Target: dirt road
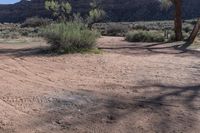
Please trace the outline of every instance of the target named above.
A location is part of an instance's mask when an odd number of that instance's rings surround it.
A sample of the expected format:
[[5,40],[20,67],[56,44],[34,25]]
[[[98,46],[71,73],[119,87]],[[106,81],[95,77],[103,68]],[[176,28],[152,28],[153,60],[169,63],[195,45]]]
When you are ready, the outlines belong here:
[[39,53],[38,45],[10,45],[0,44],[0,128],[0,133],[147,133],[199,133],[200,129],[200,52],[175,50],[174,44],[154,44],[126,43],[122,38],[108,37],[103,37],[98,41],[98,45],[102,50],[103,54],[72,54],[59,56]]

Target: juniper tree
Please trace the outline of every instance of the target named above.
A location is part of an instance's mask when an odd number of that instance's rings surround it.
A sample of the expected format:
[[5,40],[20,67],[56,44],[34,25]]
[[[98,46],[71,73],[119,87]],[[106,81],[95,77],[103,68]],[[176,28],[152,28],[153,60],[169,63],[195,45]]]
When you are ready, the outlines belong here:
[[72,9],[71,4],[68,2],[59,2],[56,0],[46,0],[45,3],[45,8],[50,11],[52,12],[53,16],[61,20],[69,20],[70,18],[71,13]]
[[92,0],[92,2],[90,4],[91,10],[89,11],[88,22],[88,26],[91,30],[93,24],[99,22],[103,20],[106,14],[104,10],[102,8],[101,2],[100,0],[96,1],[98,0]]
[[[173,3],[175,7],[175,30],[176,40],[179,41],[182,39],[182,18],[181,20],[182,15],[181,6],[181,1],[183,0],[162,0],[162,3],[164,7],[168,7],[172,5]],[[186,45],[182,46],[185,48],[189,46],[189,45],[193,43],[196,37],[197,36],[200,29],[200,19],[199,17],[188,39],[187,38],[187,42]]]
[[174,23],[175,39],[177,41],[181,41],[183,39],[182,34],[182,8],[181,10],[182,6],[181,8],[182,2],[182,0],[161,0],[164,6],[168,7],[172,5],[174,5],[175,9]]

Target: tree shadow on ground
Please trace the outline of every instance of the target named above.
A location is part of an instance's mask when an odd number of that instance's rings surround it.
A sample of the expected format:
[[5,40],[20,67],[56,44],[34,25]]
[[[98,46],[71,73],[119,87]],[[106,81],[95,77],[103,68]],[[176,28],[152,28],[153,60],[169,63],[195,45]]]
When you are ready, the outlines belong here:
[[155,43],[151,44],[147,43],[130,43],[118,45],[109,46],[111,45],[105,46],[99,46],[99,49],[102,49],[111,52],[115,52],[117,53],[129,55],[129,54],[138,55],[149,55],[162,54],[166,54],[183,55],[200,57],[200,51],[189,49],[186,48],[188,47],[182,47],[186,45],[186,43],[184,42],[175,42],[173,43]]
[[[59,100],[54,101],[48,106],[46,106],[46,113],[42,115],[41,119],[43,119],[39,125],[51,124],[57,127],[55,130],[59,129],[63,131],[80,132],[80,131],[87,132],[98,132],[96,131],[105,132],[121,132],[119,131],[130,132],[132,131],[137,132],[161,132],[165,133],[170,132],[185,132],[190,131],[196,128],[195,125],[198,124],[194,114],[200,110],[200,84],[184,86],[180,86],[160,84],[148,84],[146,85],[136,86],[132,86],[131,89],[136,90],[144,90],[144,92],[137,96],[126,97],[118,95],[114,96],[99,94],[102,97],[98,97],[94,94],[98,92],[87,92],[80,91],[76,93],[84,98],[88,97],[87,101],[84,105],[80,105],[76,100],[70,102],[73,107],[71,108],[65,103],[69,103],[69,98],[64,96]],[[149,88],[157,88],[156,91],[148,91]],[[34,123],[38,123],[37,119]]]
[[62,53],[55,52],[52,48],[52,47],[45,44],[43,44],[40,46],[41,45],[37,46],[26,45],[22,46],[24,45],[18,47],[14,46],[7,46],[2,45],[2,47],[0,47],[0,57],[2,54],[2,56],[19,57],[28,57],[45,56],[49,57],[54,56],[58,56],[62,54]]
[[31,56],[46,56],[50,55],[49,56],[51,55],[49,47],[35,47],[33,48],[22,48],[16,49],[8,48],[4,48],[0,49],[0,55],[3,55],[16,57]]
[[[141,56],[139,55],[145,56],[159,54],[173,54],[179,56],[191,56],[200,57],[200,51],[182,48],[185,44],[184,42],[166,43],[131,43],[125,42],[125,44],[115,44],[102,46],[98,46],[98,48],[103,50],[105,51],[118,53],[128,55],[136,55]],[[0,55],[4,55],[16,57],[38,56],[57,56],[61,54],[55,53],[54,54],[50,48],[51,47],[43,46],[44,47],[39,46],[41,47],[25,48],[20,48],[16,49],[10,48],[1,48],[0,51]]]

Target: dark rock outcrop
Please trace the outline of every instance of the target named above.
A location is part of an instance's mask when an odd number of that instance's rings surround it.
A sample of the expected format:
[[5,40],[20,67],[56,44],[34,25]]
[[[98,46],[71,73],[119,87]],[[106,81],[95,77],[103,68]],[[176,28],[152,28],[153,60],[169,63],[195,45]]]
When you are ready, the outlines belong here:
[[[173,19],[173,11],[172,9],[166,10],[162,10],[160,5],[159,0],[102,0],[103,2],[103,6],[107,13],[107,20],[112,21],[137,21],[152,20],[156,20]],[[7,5],[0,5],[0,22],[18,22],[22,21],[28,17],[36,16],[43,17],[51,17],[51,14],[47,11],[45,10],[44,5],[44,0],[20,0],[22,1],[15,4]],[[200,0],[183,0],[183,15],[184,19],[190,19],[195,18],[200,16]],[[79,12],[83,15],[84,15],[88,12],[90,0],[69,0],[72,4],[74,13],[75,12]]]

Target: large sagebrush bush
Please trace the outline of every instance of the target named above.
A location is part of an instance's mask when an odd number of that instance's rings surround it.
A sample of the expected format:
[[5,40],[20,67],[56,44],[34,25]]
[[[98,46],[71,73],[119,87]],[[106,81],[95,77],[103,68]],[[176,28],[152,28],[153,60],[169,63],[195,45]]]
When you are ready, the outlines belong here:
[[96,41],[97,37],[97,33],[93,31],[88,30],[83,24],[74,22],[70,22],[64,23],[65,22],[61,23],[53,24],[45,28],[43,32],[43,35],[46,39],[51,45],[52,49],[58,52],[64,53],[75,52],[79,52],[83,50],[90,49],[94,48],[95,46]]

